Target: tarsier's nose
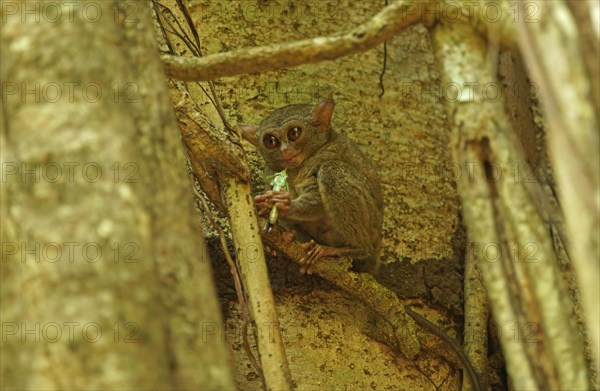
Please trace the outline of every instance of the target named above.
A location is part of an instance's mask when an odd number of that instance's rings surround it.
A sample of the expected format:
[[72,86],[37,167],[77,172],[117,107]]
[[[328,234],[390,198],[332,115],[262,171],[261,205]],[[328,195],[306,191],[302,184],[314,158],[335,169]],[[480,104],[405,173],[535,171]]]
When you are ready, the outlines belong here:
[[281,145],[281,152],[282,156],[284,159],[288,159],[293,157],[295,156],[295,152],[291,149],[289,147],[286,142]]

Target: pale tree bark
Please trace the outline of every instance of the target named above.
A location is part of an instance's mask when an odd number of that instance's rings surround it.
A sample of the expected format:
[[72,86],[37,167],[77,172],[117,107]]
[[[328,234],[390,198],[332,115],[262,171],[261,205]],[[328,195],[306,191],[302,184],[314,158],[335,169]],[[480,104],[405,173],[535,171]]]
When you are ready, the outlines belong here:
[[[500,334],[507,359],[509,372],[516,387],[563,388],[569,387],[582,388],[588,387],[586,369],[581,355],[582,344],[570,319],[572,310],[545,226],[545,217],[536,207],[534,191],[519,177],[511,183],[513,166],[526,167],[518,149],[502,103],[492,105],[477,91],[473,97],[447,105],[453,130],[456,163],[464,170],[459,188],[463,198],[465,217],[472,239],[473,250],[480,264],[497,324],[503,329]],[[544,103],[561,121],[561,127],[567,129],[566,123],[580,123],[584,135],[555,132],[555,146],[571,143],[569,155],[574,163],[557,159],[564,165],[556,170],[563,170],[562,197],[573,211],[570,225],[571,237],[579,236],[574,227],[579,218],[584,218],[586,232],[597,233],[597,213],[585,215],[597,210],[597,150],[589,150],[597,145],[597,137],[589,130],[594,123],[586,119],[588,108],[584,105],[580,112],[561,113],[561,108],[569,107],[569,100],[555,104],[550,100]],[[489,58],[485,46],[473,29],[464,25],[436,27],[435,34],[437,48],[443,69],[445,83],[467,82],[492,83],[498,86],[493,66],[485,62]],[[546,46],[550,47],[555,40],[554,30],[541,31],[542,23],[528,27],[537,37],[522,40],[519,44],[537,47],[536,53]],[[490,27],[474,20],[478,30],[487,32],[490,38],[509,47],[515,43],[510,29],[489,32]],[[570,39],[573,27],[563,13],[549,7],[541,16],[558,15],[555,25],[564,29],[562,33]],[[584,256],[597,255],[597,242],[586,238],[572,245]],[[597,276],[587,270],[597,271],[597,261],[588,262],[583,258],[580,274]],[[262,59],[258,71],[282,67],[281,63],[263,65],[269,61]],[[312,57],[308,61],[331,58],[346,53],[329,47],[336,54]],[[544,93],[557,99],[560,85],[547,84],[554,90]],[[250,62],[263,54],[257,49],[254,57],[230,57]],[[598,84],[589,76],[592,62],[586,60],[585,64],[592,88]],[[584,84],[577,76],[574,91],[576,96]],[[547,73],[552,68],[549,55],[544,66]],[[572,68],[576,76],[581,74],[581,64]],[[568,52],[566,58],[578,58],[580,53]],[[563,81],[569,81],[564,69],[559,69]],[[283,50],[272,57],[276,63],[280,53],[291,54]],[[247,72],[248,68],[231,71],[229,67],[226,72]],[[587,290],[586,297],[593,297],[594,290]],[[577,186],[569,186],[570,174]],[[586,161],[576,160],[580,156],[586,156]],[[590,329],[599,323],[590,321]],[[306,60],[301,59],[292,63],[296,65]],[[591,310],[592,320],[597,312]],[[207,78],[218,77],[211,73]],[[223,165],[230,172],[231,166]]]
[[[246,279],[246,285],[250,287],[262,279],[257,276],[257,265],[261,263],[256,250],[260,250],[262,246],[258,236],[254,234],[262,224],[257,224],[252,200],[249,187],[243,182],[249,180],[249,170],[239,147],[236,142],[215,124],[220,122],[215,106],[211,105],[206,95],[196,84],[173,82],[174,87],[171,91],[176,107],[176,112],[182,126],[182,135],[190,153],[190,161],[201,186],[211,200],[225,209],[230,217],[230,223],[237,236],[243,235],[241,240],[233,233],[238,256],[249,258],[248,266],[242,265],[242,273],[252,277]],[[324,262],[316,267],[315,273],[360,299],[386,320],[392,327],[392,331],[386,338],[391,346],[410,358],[414,358],[421,348],[416,336],[416,325],[405,311],[398,298],[389,290],[379,285],[367,275],[358,276],[337,265],[346,265],[347,259],[340,262],[333,262],[330,267]],[[298,262],[302,257],[303,252],[289,243],[283,243],[279,234],[274,231],[272,235],[261,234],[270,247]],[[376,18],[363,26],[370,26],[364,37],[372,37],[381,32],[382,17]],[[401,3],[397,3],[380,14],[387,15],[394,11],[400,17],[405,11]],[[329,46],[336,52],[348,45],[347,41],[333,39]],[[259,327],[266,330],[276,324],[276,319],[267,319],[259,323]],[[180,43],[171,47],[181,47],[185,43],[178,40],[176,36],[169,35],[169,40]],[[409,13],[414,20],[421,13],[418,7]],[[281,51],[275,46],[270,51],[275,53],[276,58],[282,57]],[[237,72],[244,72],[244,64],[237,64]],[[386,26],[387,32],[397,28],[397,26]],[[258,291],[264,295],[266,287],[259,287]],[[271,58],[273,67],[277,65],[278,60]],[[192,57],[192,61],[202,61],[203,58]],[[373,44],[373,39],[364,38],[369,44]],[[235,176],[239,177],[238,182],[232,180]],[[171,2],[171,10],[176,9]],[[238,164],[237,170],[231,168]],[[188,36],[194,36],[190,30]]]
[[[196,81],[213,80],[222,77],[242,74],[263,72],[333,59],[367,50],[379,44],[409,26],[421,21],[424,12],[432,1],[428,0],[416,1],[397,1],[386,7],[371,19],[363,24],[348,32],[331,36],[313,38],[299,41],[275,44],[271,46],[247,48],[221,53],[217,53],[204,57],[189,57],[166,55],[162,57],[168,76],[180,80]],[[429,14],[434,15],[433,10]]]
[[534,12],[516,2],[505,0],[454,0],[450,1],[440,0],[437,5],[436,12],[437,19],[447,21],[445,22],[470,24],[479,33],[487,37],[493,37],[506,48],[512,50],[516,50],[518,46],[516,40],[516,21],[522,18],[529,19],[534,19]]
[[521,176],[514,177],[512,166],[525,167],[522,153],[517,147],[516,138],[508,120],[503,100],[493,99],[483,87],[490,84],[500,89],[496,76],[496,63],[487,60],[497,58],[489,53],[485,43],[468,24],[441,24],[433,30],[434,45],[442,73],[442,84],[456,83],[464,87],[470,85],[476,88],[462,90],[455,99],[447,102],[449,120],[452,127],[452,149],[457,166],[464,170],[458,183],[458,188],[463,204],[463,213],[473,253],[481,270],[507,363],[507,369],[515,389],[587,389],[589,385],[582,340],[573,321],[573,308],[558,267],[555,253],[542,217],[536,208],[533,197]]
[[[199,84],[172,81],[170,93],[175,106],[183,142],[187,150],[192,172],[202,188],[214,203],[222,207],[228,216],[243,288],[256,330],[260,367],[255,369],[261,372],[266,388],[270,390],[284,390],[292,388],[292,380],[283,343],[283,338],[271,288],[253,200],[249,185],[250,173],[238,134],[232,129],[225,129],[226,118],[220,118],[217,108],[220,104],[216,94],[209,97],[206,92],[212,85],[205,89]],[[154,4],[155,10],[164,35],[158,39],[172,52],[177,46],[183,52],[187,50],[200,57],[200,44],[195,28],[189,24],[183,29],[190,17],[181,1],[168,1],[168,8]]]
[[[415,322],[406,311],[404,306],[398,297],[392,291],[381,285],[368,273],[357,273],[349,271],[351,264],[351,259],[342,257],[343,258],[332,258],[325,262],[320,262],[314,265],[314,274],[322,278],[366,304],[369,308],[383,320],[378,327],[377,333],[381,335],[386,344],[410,359],[415,359],[421,348],[421,343],[417,338]],[[270,232],[262,232],[262,237],[269,247],[284,255],[301,266],[300,260],[304,257],[305,251],[297,241],[288,242],[283,238],[281,229],[278,227]],[[267,221],[261,218],[261,222]]]
[[[463,344],[465,353],[469,358],[480,380],[482,389],[487,389],[488,370],[488,340],[489,336],[487,330],[489,315],[489,306],[483,280],[477,262],[480,258],[475,256],[473,247],[469,246],[466,251],[465,261],[464,286],[464,313],[464,340]],[[474,386],[470,381],[463,380],[462,391],[472,390]],[[463,379],[468,378],[464,375]]]
[[[464,203],[465,217],[472,239],[473,252],[480,264],[507,359],[509,372],[516,387],[551,388],[586,388],[589,384],[581,339],[572,319],[572,307],[551,240],[546,229],[550,212],[540,210],[537,196],[543,192],[534,185],[525,184],[524,174],[528,169],[517,143],[502,102],[491,105],[480,89],[471,97],[468,84],[464,96],[447,106],[453,131],[456,162],[465,170],[459,187]],[[347,53],[330,41],[306,41],[280,47],[256,48],[249,52],[236,52],[209,58],[201,62],[189,60],[190,69],[183,69],[179,76],[209,78],[243,72],[272,70],[280,67],[332,58]],[[487,51],[482,39],[465,23],[454,26],[437,27],[435,33],[437,47],[444,74],[445,84],[470,82],[491,83],[494,88],[500,88],[496,75],[497,52]],[[485,32],[491,42],[515,47],[515,33],[509,17],[495,25],[463,15],[460,22],[472,22],[478,31]],[[591,183],[582,183],[563,192],[583,189],[579,212],[597,212],[597,175],[592,175]],[[545,26],[547,13],[541,12],[538,17],[524,12],[531,8],[517,6],[514,20],[527,21],[537,27]],[[304,58],[300,55],[307,48],[318,48],[317,42],[327,43],[327,53]],[[577,154],[572,153],[575,168],[569,173],[577,177],[598,173],[585,167],[578,169]],[[591,156],[590,165],[597,167],[597,151],[583,147],[580,155]],[[592,78],[593,61],[585,61],[591,88],[597,85],[597,79]],[[596,147],[598,139],[586,136],[578,140],[562,140],[576,144],[582,140]],[[211,73],[215,63],[226,66],[223,74]],[[598,232],[596,220],[585,226],[593,234]],[[496,3],[492,1],[459,2],[462,6],[475,3],[482,5]],[[591,244],[586,254],[597,255],[597,245]],[[561,107],[569,107],[566,100],[562,105],[548,106],[557,113]],[[509,15],[506,2],[500,2],[504,15]],[[240,60],[244,62],[237,68],[230,63]],[[257,68],[245,67],[256,59]],[[535,2],[531,2],[535,10],[544,10]],[[591,101],[598,101],[592,90]],[[299,55],[290,61],[290,53]],[[515,165],[520,175],[514,177]],[[584,123],[583,129],[589,129],[589,123]],[[591,310],[592,319],[598,310]],[[599,323],[591,321],[590,328]],[[203,73],[206,65],[210,73]],[[436,2],[446,6],[450,3]]]
[[[154,39],[146,1],[53,2],[61,16],[57,17],[36,1],[18,1],[2,9],[7,21],[2,27],[2,81],[6,91],[2,108],[2,320],[1,379],[2,389],[234,389],[234,385],[222,336],[224,329],[211,278],[211,268],[194,207],[182,149]],[[24,10],[37,10],[24,17]]]
[[592,3],[575,2],[568,7],[564,1],[534,1],[544,18],[544,23],[519,24],[519,43],[527,66],[533,79],[540,87],[541,101],[548,119],[548,147],[557,179],[561,205],[570,239],[571,256],[579,279],[586,319],[597,373],[599,369],[600,347],[600,310],[598,306],[600,265],[600,144],[598,115],[599,111],[598,38],[594,24],[594,11],[587,11],[586,3],[593,10]]

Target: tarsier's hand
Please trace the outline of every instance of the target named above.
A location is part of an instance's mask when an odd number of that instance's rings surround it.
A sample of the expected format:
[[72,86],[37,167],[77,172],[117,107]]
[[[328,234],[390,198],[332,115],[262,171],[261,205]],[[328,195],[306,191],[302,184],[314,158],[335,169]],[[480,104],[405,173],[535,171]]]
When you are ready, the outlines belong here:
[[322,258],[332,256],[336,256],[338,255],[334,247],[321,245],[312,240],[308,242],[303,244],[302,247],[307,251],[303,258],[299,261],[302,265],[299,271],[302,274],[313,274],[313,269],[314,265],[322,260]]
[[255,202],[259,216],[267,216],[274,204],[278,210],[281,217],[285,216],[289,210],[291,206],[290,193],[287,191],[268,191],[264,194],[253,197]]

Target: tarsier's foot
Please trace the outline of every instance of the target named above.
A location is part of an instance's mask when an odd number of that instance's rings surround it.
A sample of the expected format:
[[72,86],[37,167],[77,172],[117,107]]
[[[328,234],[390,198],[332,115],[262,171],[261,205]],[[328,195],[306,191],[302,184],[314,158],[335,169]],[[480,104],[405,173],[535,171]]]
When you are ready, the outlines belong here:
[[267,245],[264,245],[264,250],[265,254],[269,254],[274,257],[277,256],[277,252],[274,249]]
[[287,244],[291,243],[293,240],[296,232],[290,229],[284,229],[284,231],[282,233],[282,237],[283,241]]
[[312,268],[321,258],[331,256],[337,256],[336,249],[333,247],[320,245],[313,240],[308,241],[301,246],[306,250],[306,255],[299,261],[302,265],[300,269],[300,274],[312,274]]

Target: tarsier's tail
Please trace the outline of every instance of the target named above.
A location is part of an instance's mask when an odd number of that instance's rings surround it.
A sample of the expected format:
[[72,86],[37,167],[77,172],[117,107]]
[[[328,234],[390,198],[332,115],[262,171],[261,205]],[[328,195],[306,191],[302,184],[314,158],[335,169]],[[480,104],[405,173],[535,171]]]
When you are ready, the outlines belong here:
[[376,277],[379,271],[381,260],[380,253],[382,245],[378,244],[375,252],[372,257],[365,259],[353,259],[353,263],[352,270],[356,272],[368,273]]
[[381,264],[381,241],[380,241],[377,246],[375,252],[375,257],[373,261],[373,270],[371,274],[376,277],[379,271]]

